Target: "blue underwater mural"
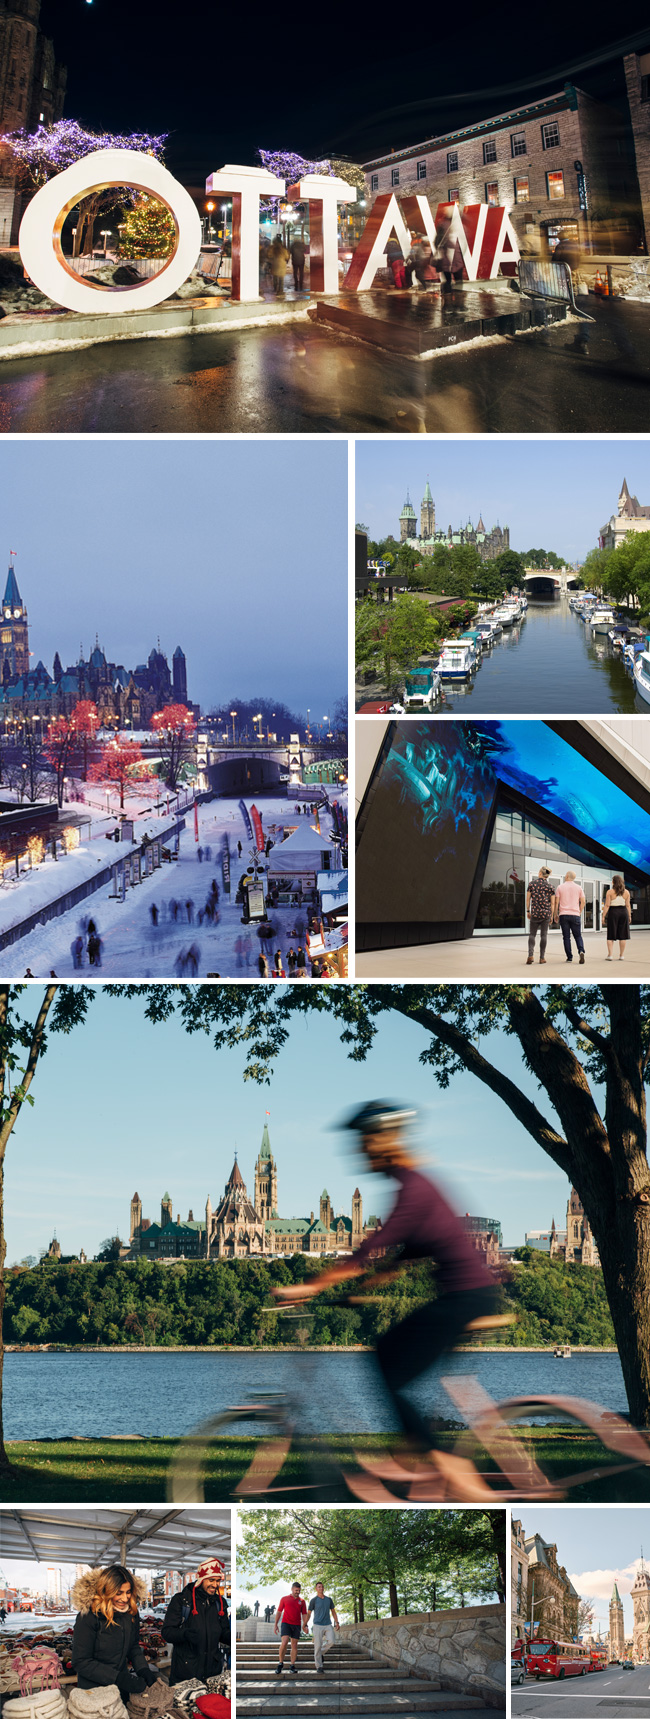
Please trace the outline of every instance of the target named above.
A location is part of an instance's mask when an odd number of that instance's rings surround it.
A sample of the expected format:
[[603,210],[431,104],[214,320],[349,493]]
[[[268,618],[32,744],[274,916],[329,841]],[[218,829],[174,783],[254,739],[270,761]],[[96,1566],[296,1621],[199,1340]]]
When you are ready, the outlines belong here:
[[650,815],[571,745],[542,721],[480,721],[475,724],[491,757],[492,766],[498,779],[548,810],[576,831],[590,837],[623,861],[628,861],[650,875]]

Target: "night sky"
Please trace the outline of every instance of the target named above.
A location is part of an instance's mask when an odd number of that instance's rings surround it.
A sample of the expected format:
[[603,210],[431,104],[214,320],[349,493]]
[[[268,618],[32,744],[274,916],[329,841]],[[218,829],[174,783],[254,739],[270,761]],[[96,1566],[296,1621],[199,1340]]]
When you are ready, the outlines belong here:
[[[186,183],[202,186],[208,173],[228,162],[255,163],[257,148],[291,148],[311,157],[338,155],[360,160],[476,120],[561,86],[567,76],[606,100],[623,100],[621,53],[639,31],[650,35],[646,3],[630,0],[622,13],[580,8],[562,13],[543,11],[470,5],[410,15],[405,24],[378,7],[289,9],[207,5],[206,0],[185,0],[182,7],[166,8],[140,0],[43,0],[41,26],[54,38],[58,58],[69,66],[65,113],[95,128],[168,132],[167,163]],[[580,69],[580,65],[611,46],[614,56],[610,63]],[[625,23],[625,43],[620,39],[618,19]]]

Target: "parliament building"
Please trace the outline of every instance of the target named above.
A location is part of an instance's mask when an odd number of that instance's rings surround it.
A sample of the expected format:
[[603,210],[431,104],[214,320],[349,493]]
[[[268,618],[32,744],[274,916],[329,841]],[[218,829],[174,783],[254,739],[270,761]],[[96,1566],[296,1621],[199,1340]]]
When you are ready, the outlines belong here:
[[142,1202],[136,1191],[131,1201],[129,1243],[122,1256],[131,1260],[142,1256],[153,1260],[247,1258],[269,1254],[325,1254],[353,1252],[367,1236],[381,1230],[381,1221],[372,1215],[364,1225],[360,1190],[356,1187],[352,1199],[352,1214],[334,1213],[327,1189],[322,1190],[317,1218],[313,1210],[308,1217],[281,1218],[278,1213],[278,1169],[271,1151],[268,1126],[265,1121],[260,1149],[255,1165],[253,1198],[249,1197],[236,1157],[225,1190],[214,1209],[208,1195],[204,1217],[195,1219],[191,1209],[186,1220],[174,1216],[171,1196],[163,1194],[159,1224],[142,1217]]
[[419,530],[417,516],[408,492],[400,517],[400,541],[407,543],[421,554],[432,554],[438,546],[449,549],[459,545],[471,545],[476,548],[482,561],[493,560],[510,547],[509,526],[495,525],[489,533],[480,514],[476,528],[470,521],[455,528],[449,525],[446,532],[436,528],[435,503],[428,479],[420,507]]

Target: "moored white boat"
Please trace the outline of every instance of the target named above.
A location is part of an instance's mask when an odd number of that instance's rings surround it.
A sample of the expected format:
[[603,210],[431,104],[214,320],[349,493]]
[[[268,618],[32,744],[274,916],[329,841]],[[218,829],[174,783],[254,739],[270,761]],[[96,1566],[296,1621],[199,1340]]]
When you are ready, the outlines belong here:
[[640,651],[634,662],[634,675],[637,692],[650,705],[650,652],[647,648]]
[[478,664],[478,658],[470,644],[446,644],[441,653],[438,666],[442,680],[464,680],[469,678],[474,671]]
[[603,605],[597,605],[588,617],[588,624],[593,633],[602,633],[607,634],[614,625],[614,613],[611,608]]

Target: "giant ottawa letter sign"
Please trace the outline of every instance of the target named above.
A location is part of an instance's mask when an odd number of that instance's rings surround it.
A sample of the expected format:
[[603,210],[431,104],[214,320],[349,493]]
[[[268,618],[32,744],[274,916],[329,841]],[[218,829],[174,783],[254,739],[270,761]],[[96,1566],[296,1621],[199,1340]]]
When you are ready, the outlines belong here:
[[[183,186],[154,157],[135,151],[117,149],[93,152],[60,173],[38,191],[26,209],[20,228],[19,245],[25,270],[38,289],[56,303],[82,313],[111,314],[116,310],[149,309],[171,296],[193,271],[201,251],[201,222],[195,204]],[[61,234],[66,217],[80,200],[103,189],[129,186],[165,203],[177,229],[174,250],[154,278],[129,288],[82,280],[61,249]],[[458,243],[468,281],[493,279],[500,270],[513,274],[519,255],[517,237],[505,209],[478,204],[466,206],[461,213],[457,204],[440,204],[434,217],[426,196],[403,196],[401,208],[394,194],[381,194],[376,198],[343,284],[345,290],[362,291],[370,287],[378,269],[383,268],[386,243],[394,231],[406,256],[410,245],[409,226],[426,234],[435,250],[437,226],[450,224],[449,233]],[[232,299],[249,302],[259,299],[259,231],[260,197],[284,198],[286,182],[263,169],[230,164],[207,177],[206,192],[232,196]],[[309,203],[311,291],[333,295],[339,291],[337,219],[337,204],[356,201],[356,189],[334,175],[307,175],[286,192],[289,201]]]

